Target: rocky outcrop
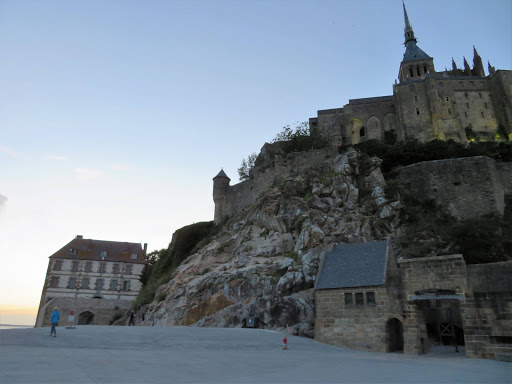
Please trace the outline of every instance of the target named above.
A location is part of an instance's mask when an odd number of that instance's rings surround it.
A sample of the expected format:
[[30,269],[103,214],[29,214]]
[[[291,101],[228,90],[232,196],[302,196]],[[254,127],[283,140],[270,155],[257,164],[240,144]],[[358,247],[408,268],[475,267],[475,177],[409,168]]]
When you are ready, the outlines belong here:
[[327,250],[337,243],[370,241],[385,238],[400,222],[401,205],[399,201],[388,201],[384,194],[384,179],[380,170],[380,160],[375,158],[363,158],[353,149],[341,155],[325,157],[325,162],[299,168],[289,168],[286,174],[281,173],[267,190],[247,209],[229,218],[218,235],[208,244],[185,260],[172,275],[169,282],[159,287],[156,297],[164,298],[145,307],[146,317],[157,326],[187,325],[198,326],[245,327],[247,317],[257,317],[261,327],[276,329],[288,325],[294,334],[312,337],[314,325],[313,289],[320,261]]

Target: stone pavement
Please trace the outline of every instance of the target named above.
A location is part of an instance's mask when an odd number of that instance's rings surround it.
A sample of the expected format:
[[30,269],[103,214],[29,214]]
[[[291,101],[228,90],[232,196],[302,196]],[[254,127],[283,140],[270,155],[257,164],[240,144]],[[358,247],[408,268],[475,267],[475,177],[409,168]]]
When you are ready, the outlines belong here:
[[512,373],[512,364],[487,360],[469,359],[446,348],[425,356],[408,356],[401,354],[367,353],[329,346],[304,338],[290,337],[289,350],[282,350],[283,334],[271,331],[244,329],[171,327],[167,328],[151,327],[79,326],[75,329],[57,328],[58,336],[49,338],[49,328],[0,330],[0,383],[248,383],[464,383],[511,383]]

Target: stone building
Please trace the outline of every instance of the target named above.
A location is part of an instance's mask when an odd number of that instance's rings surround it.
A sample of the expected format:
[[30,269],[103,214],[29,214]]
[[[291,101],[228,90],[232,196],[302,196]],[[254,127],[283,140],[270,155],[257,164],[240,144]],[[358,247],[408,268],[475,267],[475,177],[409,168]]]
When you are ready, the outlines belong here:
[[471,265],[467,266],[462,255],[454,255],[396,260],[387,241],[339,245],[326,254],[320,269],[315,289],[315,339],[321,342],[362,350],[381,352],[402,351],[407,354],[424,354],[429,352],[432,345],[465,345],[466,357],[483,358],[512,361],[512,282],[511,278],[512,262]]
[[393,95],[349,100],[348,104],[340,108],[319,110],[317,116],[309,120],[311,131],[315,130],[330,138],[334,143],[355,144],[369,139],[386,140],[417,138],[423,142],[436,139],[447,140],[452,139],[458,142],[465,142],[477,140],[488,141],[502,141],[512,137],[512,70],[496,70],[489,64],[487,77],[478,51],[473,48],[473,69],[464,58],[464,69],[459,69],[453,60],[452,69],[439,72],[435,70],[433,59],[419,47],[404,4],[405,30],[405,52],[399,70],[398,79],[393,86]]
[[49,262],[36,322],[36,327],[46,326],[50,325],[49,318],[54,307],[58,307],[61,313],[61,321],[66,321],[70,311],[74,311],[76,324],[87,324],[106,325],[115,317],[130,309],[133,301],[137,296],[141,288],[140,278],[145,262],[147,243],[143,249],[139,243],[120,242],[85,239],[79,235],[73,240],[49,257]]

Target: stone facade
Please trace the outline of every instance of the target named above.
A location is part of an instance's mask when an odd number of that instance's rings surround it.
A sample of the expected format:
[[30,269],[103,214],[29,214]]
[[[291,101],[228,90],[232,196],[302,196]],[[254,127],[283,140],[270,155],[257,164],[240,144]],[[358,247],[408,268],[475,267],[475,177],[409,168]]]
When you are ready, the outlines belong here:
[[139,293],[142,286],[140,279],[145,262],[147,244],[142,248],[140,244],[92,240],[78,236],[50,257],[36,322],[36,327],[49,325],[49,317],[55,306],[59,307],[62,316],[69,314],[69,310],[74,309],[77,317],[76,322],[80,324],[90,324],[105,325],[122,309],[128,309]]
[[398,79],[393,86],[393,95],[349,100],[348,104],[340,108],[319,110],[317,116],[309,120],[310,128],[330,138],[333,143],[353,144],[372,139],[383,140],[386,132],[393,132],[399,140],[415,138],[424,141],[437,139],[444,140],[452,139],[458,142],[465,142],[477,140],[488,141],[502,141],[512,137],[512,70],[496,70],[489,65],[489,76],[485,75],[482,60],[474,48],[473,69],[465,61],[465,69],[461,70],[453,63],[453,70],[439,72],[435,70],[433,59],[420,49],[416,44],[416,40],[404,6],[406,51],[399,72]]
[[505,206],[504,196],[511,193],[512,168],[510,163],[497,163],[493,160],[485,156],[476,156],[478,157],[451,159],[423,162],[403,167],[400,171],[399,178],[401,189],[421,201],[432,199],[453,216],[459,219],[473,219],[488,214],[494,214],[503,215]]
[[[505,361],[512,361],[512,269],[512,262],[506,262],[466,266],[462,255],[450,255],[413,259],[400,259],[397,263],[391,258],[388,267],[388,274],[396,277],[386,280],[385,286],[371,287],[358,287],[315,291],[316,316],[315,321],[315,340],[334,345],[369,351],[387,352],[394,349],[393,340],[394,336],[389,324],[401,322],[395,331],[402,332],[403,353],[416,355],[430,352],[432,342],[447,344],[465,344],[467,357],[495,359]],[[345,293],[364,292],[365,302],[361,305],[346,305]],[[367,305],[366,292],[375,292],[375,305]]]

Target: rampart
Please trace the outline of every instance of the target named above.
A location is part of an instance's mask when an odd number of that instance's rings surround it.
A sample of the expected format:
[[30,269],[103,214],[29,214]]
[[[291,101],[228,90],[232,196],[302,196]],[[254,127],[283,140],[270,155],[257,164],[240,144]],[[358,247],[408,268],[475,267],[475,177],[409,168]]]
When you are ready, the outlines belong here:
[[423,162],[407,166],[401,169],[399,179],[402,190],[422,201],[432,199],[443,208],[459,219],[477,218],[487,214],[496,214],[503,215],[505,206],[504,195],[511,193],[512,181],[512,163],[506,163],[498,164],[493,160],[485,156],[478,156],[474,157]]

